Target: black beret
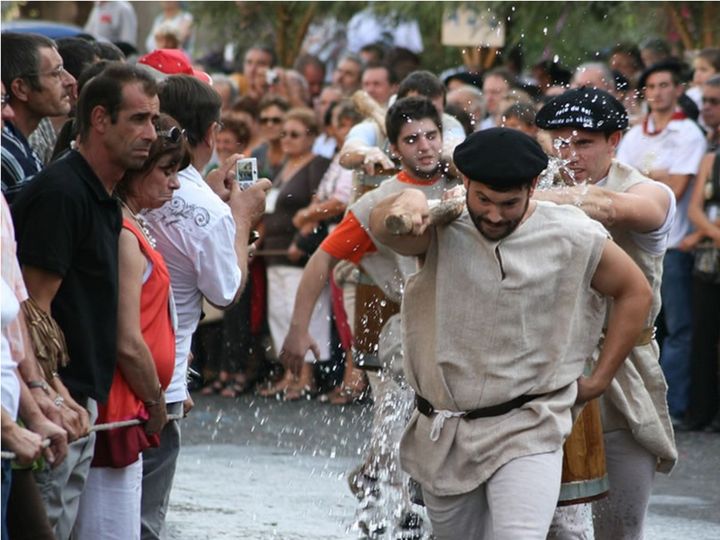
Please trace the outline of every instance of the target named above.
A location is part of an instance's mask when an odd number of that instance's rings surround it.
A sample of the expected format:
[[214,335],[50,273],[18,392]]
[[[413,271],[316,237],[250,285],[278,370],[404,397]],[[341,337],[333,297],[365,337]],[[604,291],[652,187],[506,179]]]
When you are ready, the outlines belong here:
[[674,58],[668,58],[650,66],[643,71],[638,81],[638,89],[641,90],[645,87],[647,78],[654,73],[659,72],[670,72],[674,74],[682,80],[687,80],[686,72],[687,70],[686,65],[679,60]]
[[455,165],[469,180],[480,182],[498,190],[515,188],[534,180],[547,166],[548,158],[536,140],[521,131],[507,128],[491,128],[473,133],[454,149],[453,158]]
[[611,132],[625,129],[628,125],[628,117],[626,109],[616,98],[607,92],[599,89],[584,86],[584,87],[568,90],[551,100],[538,111],[535,120],[536,125],[542,129],[548,130],[566,128],[574,128],[588,131],[601,132]]

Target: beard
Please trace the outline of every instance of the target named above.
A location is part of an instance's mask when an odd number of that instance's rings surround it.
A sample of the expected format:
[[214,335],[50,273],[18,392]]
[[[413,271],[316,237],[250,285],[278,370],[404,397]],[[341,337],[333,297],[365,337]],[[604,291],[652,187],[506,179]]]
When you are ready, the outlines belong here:
[[524,209],[519,218],[512,220],[504,220],[498,223],[491,222],[485,219],[483,214],[477,213],[471,210],[469,203],[469,191],[466,195],[466,204],[470,218],[477,229],[483,237],[491,241],[498,241],[503,239],[510,235],[519,225],[526,214],[530,203],[530,197],[527,198]]

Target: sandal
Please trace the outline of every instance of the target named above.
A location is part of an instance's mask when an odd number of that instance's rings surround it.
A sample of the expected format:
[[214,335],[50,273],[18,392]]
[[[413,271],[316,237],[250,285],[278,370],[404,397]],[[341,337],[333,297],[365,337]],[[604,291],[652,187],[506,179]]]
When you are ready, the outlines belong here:
[[315,395],[316,391],[312,386],[308,385],[301,386],[292,386],[288,388],[282,396],[282,401],[296,401],[305,399],[310,400]]
[[201,395],[206,396],[214,395],[219,393],[226,387],[226,383],[216,378],[204,385],[200,391]]
[[332,405],[346,405],[363,402],[366,398],[368,394],[368,390],[367,385],[361,386],[363,387],[357,386],[355,387],[341,386],[338,392],[334,396],[329,397],[328,402]]
[[224,387],[220,393],[220,397],[235,398],[239,396],[244,393],[247,389],[246,385],[237,380],[230,380],[226,382]]
[[285,376],[277,382],[268,385],[264,384],[259,386],[256,393],[262,397],[275,397],[286,392],[293,384],[293,380],[291,376]]

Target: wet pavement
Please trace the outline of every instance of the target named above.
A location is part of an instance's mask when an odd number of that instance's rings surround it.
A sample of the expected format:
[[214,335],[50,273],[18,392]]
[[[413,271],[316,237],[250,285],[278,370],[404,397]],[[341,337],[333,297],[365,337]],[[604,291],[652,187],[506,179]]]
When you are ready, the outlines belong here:
[[[335,540],[358,538],[358,532],[352,529],[356,502],[347,487],[346,473],[360,462],[363,444],[369,437],[371,408],[368,404],[339,407],[312,401],[285,403],[246,395],[236,400],[194,395],[196,407],[183,424],[183,444],[168,513],[168,539],[175,540],[228,539]],[[652,500],[646,533],[647,540],[720,540],[720,434],[678,434],[680,462],[671,476],[658,475]]]

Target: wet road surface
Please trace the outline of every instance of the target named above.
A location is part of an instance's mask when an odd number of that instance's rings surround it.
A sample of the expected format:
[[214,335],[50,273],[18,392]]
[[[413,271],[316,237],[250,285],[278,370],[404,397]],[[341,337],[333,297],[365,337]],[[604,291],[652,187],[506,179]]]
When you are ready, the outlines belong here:
[[[194,395],[196,407],[183,424],[183,443],[168,515],[168,537],[172,540],[232,539],[335,540],[358,538],[358,531],[352,530],[356,501],[347,488],[346,473],[360,462],[363,444],[369,436],[371,409],[369,405],[332,406],[313,401],[286,403],[246,395],[236,400]],[[720,434],[682,433],[677,435],[680,462],[671,476],[657,475],[646,532],[646,540],[720,540]]]

